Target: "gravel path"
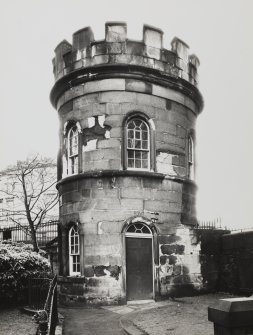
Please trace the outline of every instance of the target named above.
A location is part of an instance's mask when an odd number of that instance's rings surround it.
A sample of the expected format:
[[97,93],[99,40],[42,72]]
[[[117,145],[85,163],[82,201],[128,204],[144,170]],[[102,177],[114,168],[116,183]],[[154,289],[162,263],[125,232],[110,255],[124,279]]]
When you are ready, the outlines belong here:
[[207,295],[192,297],[178,298],[174,301],[167,302],[162,303],[158,303],[158,307],[150,309],[150,308],[145,309],[132,315],[131,319],[134,325],[140,330],[146,334],[151,335],[180,335],[184,334],[191,335],[213,335],[213,323],[208,321],[207,311],[208,307],[219,299],[230,297],[226,294],[211,294]]
[[0,309],[0,335],[15,335],[19,334],[30,335],[35,335],[37,327],[36,323],[32,320],[32,316],[21,312],[18,308],[7,308],[5,309]]

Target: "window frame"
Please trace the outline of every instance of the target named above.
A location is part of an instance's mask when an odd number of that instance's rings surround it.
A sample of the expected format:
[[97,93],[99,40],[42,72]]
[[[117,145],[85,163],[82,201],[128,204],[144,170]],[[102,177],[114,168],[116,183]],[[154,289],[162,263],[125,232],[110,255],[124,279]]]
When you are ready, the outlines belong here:
[[[67,174],[68,176],[78,174],[79,170],[79,136],[78,129],[76,125],[74,125],[68,130],[67,137],[67,153],[68,157],[67,159],[68,163],[67,168]],[[76,141],[77,143],[71,143],[71,139],[73,141],[74,138],[74,142]],[[76,152],[74,154],[73,151],[73,147],[74,148]],[[73,136],[70,135],[74,134],[73,135]],[[74,166],[74,171],[73,169]]]
[[195,180],[195,146],[193,136],[190,134],[188,137],[187,150],[187,154],[188,172],[187,174],[189,179],[191,180]]
[[[64,178],[70,176],[75,175],[81,172],[82,166],[82,130],[79,122],[75,120],[68,120],[70,121],[66,121],[63,127],[63,138],[61,156],[61,162],[62,166],[61,177]],[[74,128],[76,128],[77,143],[76,146],[77,152],[74,154],[70,152],[70,135]],[[71,162],[75,159],[76,159],[76,168],[73,173],[72,171],[72,166],[75,165]]]
[[[80,256],[80,237],[77,226],[75,225],[73,225],[69,230],[68,237],[69,257],[69,275],[72,276],[77,276],[81,275],[81,271]],[[77,253],[76,251],[72,252],[72,245],[74,246],[74,251],[75,249],[76,244],[78,248],[78,249]],[[75,263],[77,268],[79,264],[79,271],[74,271],[74,265]],[[74,237],[74,244],[72,244],[72,242],[71,237]],[[75,237],[77,237],[77,244],[75,238]],[[72,233],[74,230],[74,235],[72,235]],[[74,262],[75,258],[77,260]]]
[[[155,172],[155,138],[154,140],[155,126],[153,120],[145,115],[144,113],[140,112],[131,112],[125,119],[123,123],[123,148],[122,152],[123,168],[125,170],[134,171]],[[142,121],[146,125],[148,133],[148,149],[138,148],[128,148],[128,126],[130,122],[136,119]],[[129,150],[134,152],[138,151],[143,152],[148,152],[148,168],[144,168],[128,167],[128,154]]]

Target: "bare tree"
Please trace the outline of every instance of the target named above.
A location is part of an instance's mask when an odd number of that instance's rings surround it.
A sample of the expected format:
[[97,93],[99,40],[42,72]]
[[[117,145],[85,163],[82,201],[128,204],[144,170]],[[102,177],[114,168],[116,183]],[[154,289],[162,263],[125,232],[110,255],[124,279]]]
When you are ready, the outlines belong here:
[[6,181],[4,186],[1,187],[1,192],[5,193],[12,200],[12,206],[7,206],[2,210],[8,218],[14,223],[18,225],[24,230],[28,223],[29,233],[32,241],[34,251],[38,252],[39,250],[36,234],[37,229],[38,229],[48,213],[58,202],[58,195],[55,187],[56,181],[56,173],[55,164],[51,158],[40,158],[37,154],[23,161],[18,161],[16,165],[9,168],[1,172],[1,176],[5,176]]

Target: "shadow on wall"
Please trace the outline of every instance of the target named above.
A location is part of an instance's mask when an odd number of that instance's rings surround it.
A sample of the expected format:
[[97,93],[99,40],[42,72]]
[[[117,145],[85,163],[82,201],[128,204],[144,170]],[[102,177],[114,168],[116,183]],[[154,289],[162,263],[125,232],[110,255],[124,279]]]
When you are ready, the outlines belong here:
[[162,298],[186,296],[190,296],[200,294],[203,286],[202,277],[200,269],[199,256],[199,243],[197,239],[193,238],[194,234],[186,239],[182,233],[182,236],[170,235],[166,241],[166,242],[172,244],[164,244],[160,246],[160,292]]
[[222,251],[220,263],[220,289],[227,292],[238,293],[242,293],[250,296],[253,292],[253,231],[246,231],[244,232],[229,234],[224,234],[221,238]]
[[161,278],[161,299],[171,298],[173,299],[177,297],[190,296],[198,295],[201,291],[202,283],[200,277],[198,284],[196,281],[196,276],[189,273],[189,268],[183,264],[183,266],[179,265],[171,265],[172,269],[171,275],[168,275]]
[[229,230],[213,229],[197,229],[197,235],[201,245],[200,261],[201,263],[201,271],[203,278],[203,290],[206,292],[225,292],[237,294],[253,294],[253,231],[247,232],[235,233],[231,234]]
[[200,256],[201,272],[203,279],[203,287],[202,291],[206,293],[216,292],[220,291],[221,260],[220,262],[222,250],[222,235],[229,233],[229,230],[215,229],[196,229],[197,238],[201,245]]

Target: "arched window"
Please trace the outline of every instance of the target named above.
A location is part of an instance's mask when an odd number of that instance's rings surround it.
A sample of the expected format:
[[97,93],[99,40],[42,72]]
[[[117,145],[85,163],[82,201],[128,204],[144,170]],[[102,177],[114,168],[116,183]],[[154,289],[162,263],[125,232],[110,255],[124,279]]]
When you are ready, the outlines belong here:
[[134,117],[127,122],[126,129],[126,146],[127,152],[126,163],[128,169],[135,169],[150,170],[150,130],[148,124],[144,120],[140,118]]
[[69,272],[70,276],[73,275],[80,275],[80,255],[79,236],[76,225],[75,227],[74,225],[69,231]]
[[126,231],[127,233],[144,234],[152,234],[150,228],[149,228],[145,225],[142,223],[133,223],[135,224],[131,224]]
[[78,131],[77,126],[74,126],[70,128],[68,132],[68,139],[67,137],[68,145],[68,173],[66,174],[70,175],[77,174],[78,172],[78,150],[79,144],[78,137]]
[[189,136],[188,141],[188,177],[193,180],[195,176],[195,168],[194,155],[195,157],[194,150],[194,144],[192,136]]

